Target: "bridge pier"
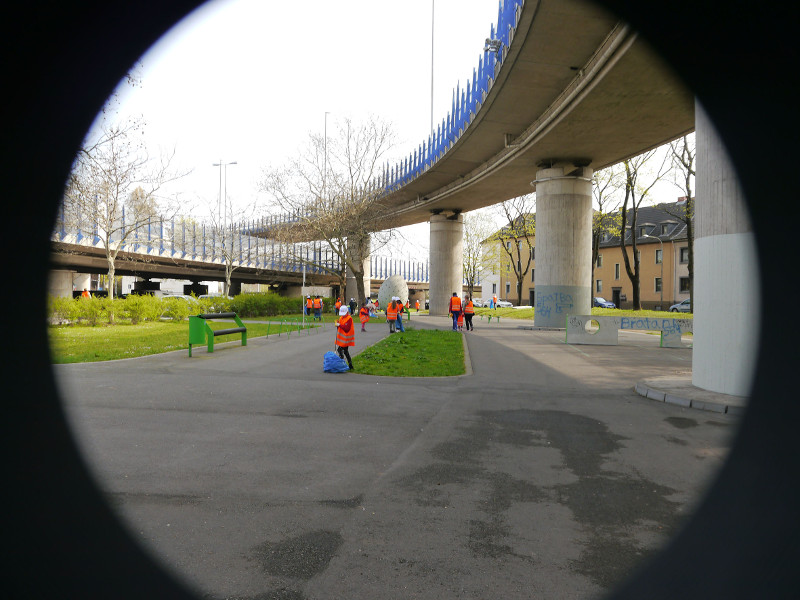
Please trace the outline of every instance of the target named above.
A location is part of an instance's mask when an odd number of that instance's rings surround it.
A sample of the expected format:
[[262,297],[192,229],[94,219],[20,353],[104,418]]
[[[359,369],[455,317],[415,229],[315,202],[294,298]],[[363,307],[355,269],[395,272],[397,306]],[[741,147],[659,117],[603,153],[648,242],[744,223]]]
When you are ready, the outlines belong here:
[[539,326],[565,328],[567,314],[589,314],[591,309],[591,294],[592,169],[558,163],[537,171],[536,181],[532,182],[536,189],[536,280],[534,325]]
[[[370,295],[371,281],[371,265],[370,258],[371,244],[369,236],[366,235],[360,238],[353,237],[347,239],[347,251],[354,263],[358,263],[360,261],[363,266],[364,299]],[[362,299],[358,292],[357,280],[351,269],[347,266],[346,273],[345,305],[351,298],[355,298],[359,303]]]
[[449,308],[449,300],[453,292],[457,292],[462,297],[463,279],[463,215],[459,212],[449,216],[444,214],[432,214],[430,220],[430,243],[429,258],[430,262],[429,275],[429,309],[431,315],[447,315]]
[[696,185],[694,260],[694,298],[693,385],[716,392],[742,396],[748,395],[755,365],[758,342],[760,308],[759,293],[761,289],[757,264],[757,249],[743,193],[725,147],[700,104],[695,102],[697,168]]

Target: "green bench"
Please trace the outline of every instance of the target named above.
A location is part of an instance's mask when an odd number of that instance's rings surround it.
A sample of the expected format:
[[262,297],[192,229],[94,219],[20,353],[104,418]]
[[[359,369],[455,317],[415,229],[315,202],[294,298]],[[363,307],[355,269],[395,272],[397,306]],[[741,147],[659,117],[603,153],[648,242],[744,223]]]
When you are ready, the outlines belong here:
[[[236,313],[231,312],[229,313],[216,313],[202,314],[189,317],[189,357],[192,357],[192,346],[198,344],[207,344],[209,354],[214,352],[214,338],[217,336],[241,333],[242,346],[247,346],[247,329]],[[237,327],[213,330],[206,320],[213,319],[224,319],[233,319],[236,323]]]

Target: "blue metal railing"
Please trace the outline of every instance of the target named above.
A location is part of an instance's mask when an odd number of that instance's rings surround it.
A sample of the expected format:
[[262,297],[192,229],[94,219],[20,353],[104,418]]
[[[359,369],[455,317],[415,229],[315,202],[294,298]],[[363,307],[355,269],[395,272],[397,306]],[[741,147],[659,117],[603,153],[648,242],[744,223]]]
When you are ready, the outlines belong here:
[[496,44],[497,50],[486,47],[477,68],[473,70],[472,80],[462,89],[459,81],[453,91],[451,110],[434,131],[407,156],[393,166],[386,164],[377,185],[388,193],[396,190],[413,180],[437,162],[455,143],[471,123],[491,88],[517,26],[519,13],[524,0],[499,0],[497,28],[493,23],[490,30],[490,39]]
[[[111,246],[120,245],[120,250],[145,256],[160,256],[216,264],[230,260],[237,266],[268,270],[300,273],[306,265],[306,272],[311,274],[340,273],[343,268],[341,258],[323,242],[317,241],[303,243],[287,244],[263,237],[266,222],[276,223],[283,222],[280,217],[270,217],[244,224],[233,224],[221,229],[181,218],[165,220],[154,217],[134,229],[134,224],[126,221],[122,210],[120,220],[109,240]],[[70,216],[62,209],[51,237],[52,241],[92,246],[102,245],[101,232],[87,237],[83,232],[96,226],[96,220],[85,218],[77,211]],[[384,279],[395,274],[402,274],[407,281],[428,282],[428,263],[417,261],[402,261],[385,257],[371,256],[372,279]]]

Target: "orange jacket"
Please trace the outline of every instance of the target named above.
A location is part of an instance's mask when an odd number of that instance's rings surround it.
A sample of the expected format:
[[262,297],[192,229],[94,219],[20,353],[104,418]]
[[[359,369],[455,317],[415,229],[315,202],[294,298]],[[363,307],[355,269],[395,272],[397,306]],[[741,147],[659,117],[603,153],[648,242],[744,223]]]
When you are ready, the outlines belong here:
[[341,347],[350,346],[354,346],[355,329],[354,329],[352,317],[348,314],[339,318],[337,322],[337,328],[336,345]]
[[313,301],[313,308],[316,309],[321,309],[322,307],[322,302],[320,298],[315,298]]
[[337,300],[334,306],[337,312],[339,310],[341,306],[341,302],[338,300]]
[[453,296],[450,300],[450,305],[449,312],[453,313],[454,312],[461,312],[461,300],[457,296]]
[[420,304],[419,300],[417,300],[415,304],[415,307],[417,311],[419,310]]
[[362,306],[359,312],[359,316],[361,324],[368,322],[369,320],[369,308],[365,306]]
[[471,300],[466,303],[466,304],[464,308],[464,313],[467,314],[474,314],[474,306],[472,301]]
[[313,308],[313,301],[311,298],[307,298],[306,301],[306,307],[310,309]]
[[388,320],[396,320],[398,312],[398,305],[394,303],[389,303],[385,309],[386,315]]

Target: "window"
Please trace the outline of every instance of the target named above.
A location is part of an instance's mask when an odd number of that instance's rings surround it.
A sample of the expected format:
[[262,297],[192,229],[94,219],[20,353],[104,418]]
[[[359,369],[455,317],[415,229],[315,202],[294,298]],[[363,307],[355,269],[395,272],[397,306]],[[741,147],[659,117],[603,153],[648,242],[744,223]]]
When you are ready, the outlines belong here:
[[680,262],[683,263],[688,263],[689,259],[689,248],[687,247],[681,247],[680,250]]
[[531,247],[531,260],[535,260],[535,247]]
[[654,291],[657,292],[661,292],[662,290],[662,281],[660,277],[655,277],[654,280],[655,285],[654,286]]
[[663,250],[658,248],[655,252],[655,264],[661,264],[663,260]]
[[511,241],[507,241],[506,247],[509,252],[510,252],[511,246]]
[[494,283],[492,285],[492,294],[496,294],[497,292],[497,285],[498,284]]
[[531,282],[534,282],[535,280],[535,269],[532,268],[531,271]]
[[646,226],[642,226],[640,227],[639,228],[639,235],[640,237],[645,235],[647,227]]
[[615,274],[614,278],[615,280],[619,280],[620,278],[620,265],[619,263],[615,263],[615,267],[614,272]]
[[669,224],[662,224],[661,227],[661,234],[663,235],[667,234],[668,231],[670,226]]
[[598,294],[602,292],[602,280],[598,279],[597,281],[596,279],[596,293],[598,293]]
[[679,291],[682,293],[690,293],[690,282],[689,277],[680,277],[679,284]]
[[510,294],[510,282],[506,282],[506,296],[507,298]]
[[597,258],[596,265],[597,268],[601,268],[603,264],[603,258],[602,254],[598,254]]

